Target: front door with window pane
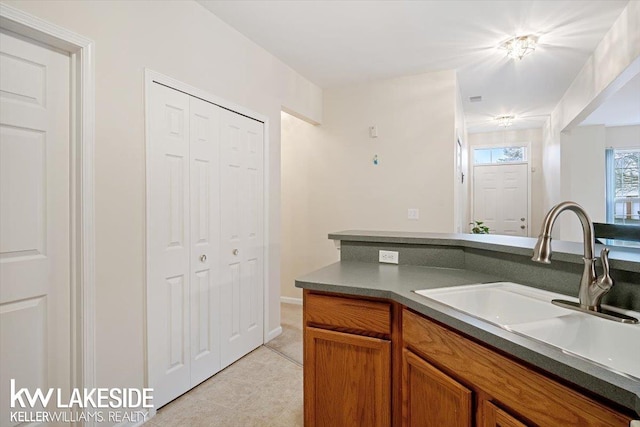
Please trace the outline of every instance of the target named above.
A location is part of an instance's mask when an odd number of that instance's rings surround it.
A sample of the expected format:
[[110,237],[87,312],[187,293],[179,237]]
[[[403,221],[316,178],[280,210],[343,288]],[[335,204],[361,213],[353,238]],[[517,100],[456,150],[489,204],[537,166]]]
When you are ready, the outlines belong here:
[[474,219],[485,223],[489,228],[491,234],[501,234],[523,236],[528,236],[528,165],[524,163],[517,164],[485,165],[474,166]]

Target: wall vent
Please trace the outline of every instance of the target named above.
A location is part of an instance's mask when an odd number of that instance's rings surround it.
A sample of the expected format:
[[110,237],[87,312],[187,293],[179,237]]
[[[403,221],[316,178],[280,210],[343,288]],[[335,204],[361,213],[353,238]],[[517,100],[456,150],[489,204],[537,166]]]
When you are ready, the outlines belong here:
[[473,96],[469,98],[470,102],[474,103],[475,102],[481,102],[482,100],[482,96]]

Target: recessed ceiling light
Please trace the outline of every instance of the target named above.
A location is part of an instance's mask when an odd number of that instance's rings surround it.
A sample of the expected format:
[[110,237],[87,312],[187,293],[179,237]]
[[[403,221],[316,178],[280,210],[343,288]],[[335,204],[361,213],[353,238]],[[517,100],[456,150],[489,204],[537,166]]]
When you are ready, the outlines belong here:
[[530,35],[520,36],[514,37],[501,44],[499,48],[506,50],[508,57],[514,59],[521,60],[525,56],[531,53],[535,50],[537,43],[537,37]]
[[498,126],[505,127],[511,126],[514,118],[514,116],[510,115],[506,115],[504,116],[500,116],[495,118],[498,122]]

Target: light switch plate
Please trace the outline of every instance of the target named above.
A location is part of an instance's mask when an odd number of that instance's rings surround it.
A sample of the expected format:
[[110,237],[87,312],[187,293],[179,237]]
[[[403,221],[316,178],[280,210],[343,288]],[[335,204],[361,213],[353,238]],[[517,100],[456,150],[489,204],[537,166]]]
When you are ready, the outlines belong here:
[[381,263],[385,263],[398,264],[399,256],[399,252],[395,251],[393,251],[379,250],[379,262]]

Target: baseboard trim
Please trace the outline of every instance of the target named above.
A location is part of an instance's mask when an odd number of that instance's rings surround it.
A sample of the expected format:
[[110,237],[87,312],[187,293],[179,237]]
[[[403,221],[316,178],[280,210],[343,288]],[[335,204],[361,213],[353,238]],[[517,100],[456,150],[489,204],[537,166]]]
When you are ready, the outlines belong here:
[[266,343],[272,340],[278,336],[282,333],[282,328],[283,327],[279,326],[278,327],[269,332],[265,340],[265,344]]
[[282,304],[283,303],[287,303],[290,304],[301,305],[303,304],[302,299],[303,298],[297,298],[281,296],[280,300]]

